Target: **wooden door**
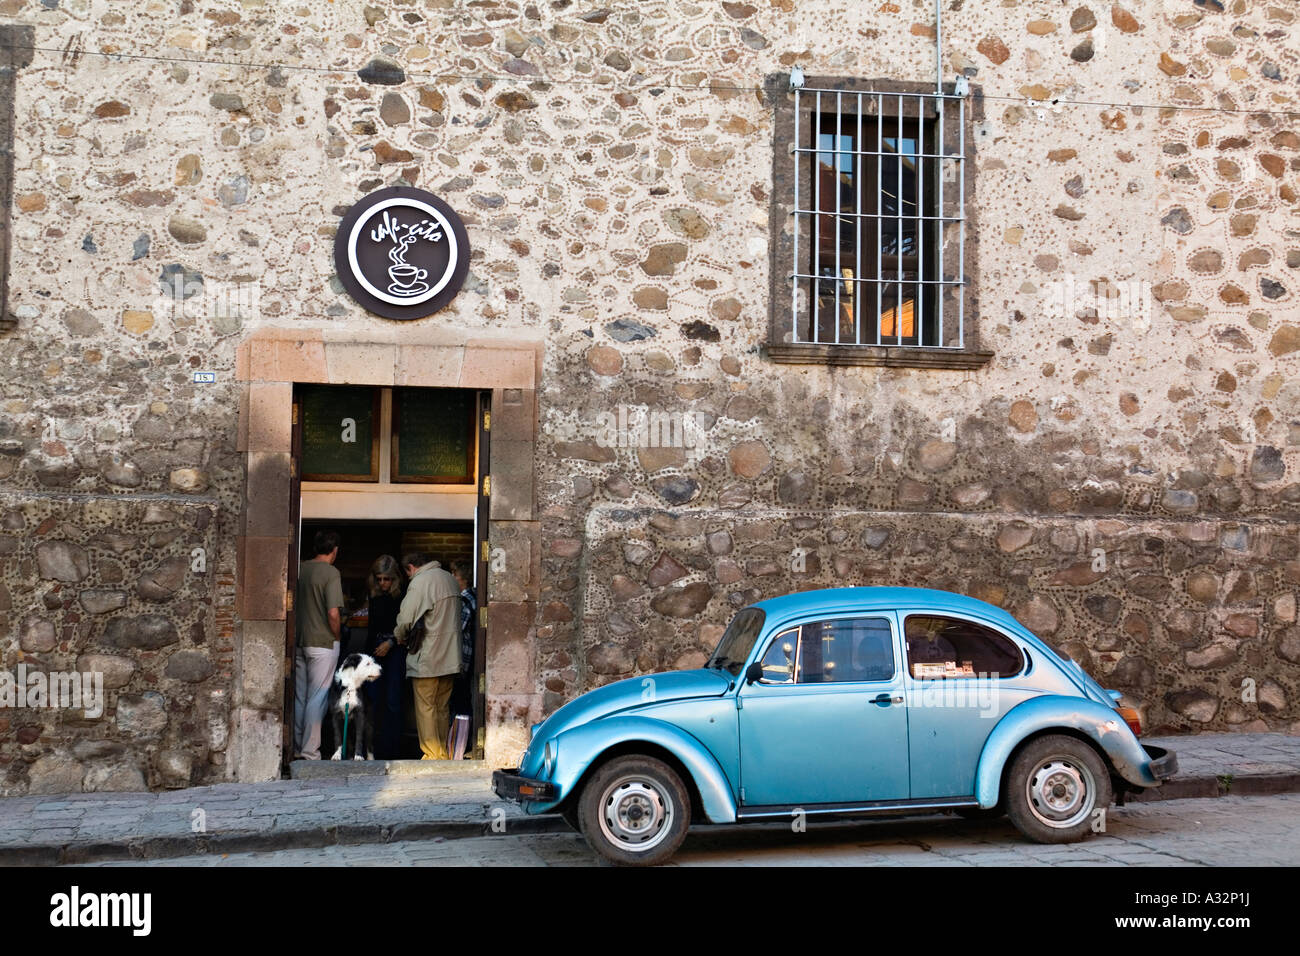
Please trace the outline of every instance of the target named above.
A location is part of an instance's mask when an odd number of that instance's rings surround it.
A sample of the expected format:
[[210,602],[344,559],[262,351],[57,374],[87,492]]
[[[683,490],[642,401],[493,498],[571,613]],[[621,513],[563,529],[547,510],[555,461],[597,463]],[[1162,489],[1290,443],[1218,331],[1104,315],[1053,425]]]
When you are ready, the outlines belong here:
[[475,590],[479,611],[475,637],[474,668],[471,683],[472,718],[475,735],[473,754],[476,759],[483,759],[485,747],[486,638],[488,618],[488,574],[490,559],[489,531],[491,482],[489,453],[492,391],[479,391],[478,407],[477,464],[478,481],[476,515],[476,563]]
[[284,687],[283,762],[286,767],[293,757],[294,705],[294,665],[296,646],[296,617],[295,604],[300,552],[301,500],[301,461],[303,437],[301,407],[296,387],[292,401],[289,502],[288,557],[285,601],[286,613],[286,631],[284,669]]

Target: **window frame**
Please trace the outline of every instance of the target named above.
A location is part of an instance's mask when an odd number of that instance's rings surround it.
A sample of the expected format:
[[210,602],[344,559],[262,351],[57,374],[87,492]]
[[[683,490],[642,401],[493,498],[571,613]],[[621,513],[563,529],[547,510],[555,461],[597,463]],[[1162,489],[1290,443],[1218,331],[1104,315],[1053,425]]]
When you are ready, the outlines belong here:
[[[936,92],[932,83],[811,76],[805,79],[799,98],[799,153],[795,153],[796,98],[786,73],[770,75],[766,85],[773,112],[773,190],[770,205],[770,314],[766,357],[775,363],[978,369],[989,362],[993,353],[980,347],[978,312],[978,225],[975,193],[974,134],[984,112],[981,93],[973,84],[964,100],[964,124],[951,120],[944,132],[944,155],[961,155],[957,182],[947,181],[943,213],[953,222],[956,214],[964,223],[964,241],[947,240],[947,261],[951,262],[955,245],[958,261],[944,270],[945,311],[958,315],[957,295],[964,318],[960,344],[899,344],[869,344],[793,341],[797,327],[811,329],[811,293],[824,280],[802,279],[806,289],[797,293],[793,285],[796,275],[812,276],[813,215],[795,215],[796,185],[802,175],[798,209],[816,210],[811,193],[804,192],[813,178],[820,138],[809,143],[812,132],[821,132],[822,124],[811,119],[817,112],[817,92],[821,90],[822,116],[835,115],[837,100],[846,116],[856,116],[857,95],[879,94],[882,103],[911,101],[930,104]],[[886,133],[893,117],[882,107],[881,118],[870,127]],[[917,105],[903,115],[903,132],[909,121],[924,122]],[[957,95],[954,82],[941,87],[950,104]],[[927,132],[923,153],[930,156],[937,152]],[[952,292],[953,275],[963,275],[965,284]],[[925,262],[917,278],[924,279],[934,263]],[[869,281],[878,287],[889,284],[879,274]],[[880,340],[862,328],[862,340]],[[932,166],[941,167],[949,160],[932,159]],[[855,104],[851,110],[843,105],[851,98]],[[902,284],[924,285],[913,279]]]
[[444,475],[429,475],[425,474],[405,475],[400,472],[400,421],[403,393],[413,391],[429,391],[424,389],[392,386],[391,414],[385,423],[390,440],[389,481],[394,484],[474,484],[476,480],[474,471],[477,454],[477,405],[471,390],[459,389],[453,390],[464,394],[467,399],[468,413],[466,419],[467,452],[466,459],[467,469],[460,473]]
[[[815,228],[809,228],[809,248],[797,247],[796,274],[807,274],[799,280],[801,291],[807,283],[810,302],[815,293],[818,337],[828,344],[832,332],[821,327],[832,325],[835,337],[866,338],[889,347],[940,347],[937,286],[941,285],[934,260],[941,177],[940,163],[930,151],[938,134],[937,117],[887,115],[873,109],[870,115],[854,113],[846,120],[842,112],[809,110],[809,129],[817,144],[809,158],[816,172],[811,202],[801,197],[798,207],[810,209],[816,217]],[[908,203],[904,174],[908,157],[913,161],[911,204],[917,207],[913,215],[886,212],[886,195]],[[911,333],[906,335],[899,319],[900,303],[912,302]],[[826,226],[838,222],[839,232],[828,239]],[[913,299],[903,299],[904,289],[913,293]],[[913,245],[909,253],[905,247],[909,237]],[[811,316],[808,332],[814,332]]]
[[344,389],[371,390],[369,473],[342,474],[302,471],[301,480],[320,482],[344,482],[362,484],[375,484],[380,482],[380,445],[383,428],[382,417],[381,388],[372,386],[336,385],[316,383],[303,383],[300,388],[297,400],[302,410],[304,434],[307,426],[307,393],[316,390]]
[[[372,490],[405,487],[415,492],[423,487],[476,485],[479,449],[478,406],[474,389],[429,389],[413,386],[357,385],[312,382],[294,384],[294,403],[303,410],[305,429],[306,395],[311,390],[327,390],[346,389],[369,390],[371,394],[371,418],[370,474],[339,474],[302,471],[301,481],[309,485],[364,485]],[[468,472],[454,475],[400,475],[400,393],[404,391],[453,391],[462,393],[469,399],[466,426]],[[318,487],[305,490],[325,490]]]
[[[915,682],[951,680],[973,681],[1004,680],[1013,680],[1027,675],[1031,668],[1031,658],[1023,644],[1001,628],[987,621],[953,612],[922,609],[899,610],[899,631],[904,662],[904,672],[908,680]],[[1006,642],[1016,651],[1020,658],[1020,667],[1013,673],[998,673],[996,677],[990,677],[987,672],[977,672],[969,676],[918,677],[913,674],[910,648],[907,631],[907,621],[913,617],[923,617],[942,618],[975,626],[992,633]]]
[[[794,631],[798,636],[795,644],[794,677],[791,681],[776,681],[760,678],[755,682],[768,687],[781,687],[840,688],[859,685],[881,685],[896,682],[900,675],[900,666],[898,639],[900,633],[897,620],[891,613],[880,611],[854,613],[846,615],[814,616],[804,620],[789,621],[779,626],[763,645],[762,650],[754,659],[761,665],[779,638]],[[887,624],[890,635],[889,645],[892,669],[890,677],[871,680],[850,680],[809,682],[800,680],[802,656],[802,629],[808,626],[855,621],[864,619],[879,620]]]

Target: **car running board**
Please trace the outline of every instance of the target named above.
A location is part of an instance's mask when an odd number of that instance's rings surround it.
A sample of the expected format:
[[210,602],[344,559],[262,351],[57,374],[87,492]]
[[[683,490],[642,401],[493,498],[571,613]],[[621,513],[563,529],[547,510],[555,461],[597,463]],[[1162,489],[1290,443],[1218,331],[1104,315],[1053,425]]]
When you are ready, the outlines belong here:
[[942,810],[980,806],[974,796],[951,798],[925,798],[891,801],[878,801],[862,803],[847,803],[780,806],[782,805],[745,807],[737,811],[736,817],[738,822],[754,821],[773,818],[789,819],[792,814],[799,812],[809,816],[838,816],[880,814],[892,812],[913,812],[923,810]]

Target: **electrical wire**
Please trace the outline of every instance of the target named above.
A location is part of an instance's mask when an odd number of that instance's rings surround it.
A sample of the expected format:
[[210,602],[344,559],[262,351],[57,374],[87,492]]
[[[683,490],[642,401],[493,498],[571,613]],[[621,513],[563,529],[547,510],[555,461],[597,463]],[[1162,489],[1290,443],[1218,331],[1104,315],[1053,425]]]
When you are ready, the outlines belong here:
[[[3,48],[60,55],[64,57],[96,56],[110,60],[128,60],[199,66],[233,67],[254,70],[273,70],[328,74],[357,72],[349,69],[278,63],[168,56],[157,54],[123,53],[52,48],[33,45],[7,44]],[[1064,106],[1117,109],[1129,111],[1150,110],[1277,116],[1281,117],[1300,116],[1300,104],[1293,110],[1218,107],[1157,103],[1128,103],[1054,98],[1042,100],[1004,94],[980,93],[983,99],[1025,104],[1036,108]],[[553,79],[540,76],[522,76],[514,74],[470,74],[421,71],[402,69],[407,78],[477,82],[541,83],[551,86],[591,86],[610,88],[616,84],[593,79]],[[672,89],[707,92],[720,90],[734,92],[766,92],[762,86],[713,83],[692,85],[646,81],[640,89]]]

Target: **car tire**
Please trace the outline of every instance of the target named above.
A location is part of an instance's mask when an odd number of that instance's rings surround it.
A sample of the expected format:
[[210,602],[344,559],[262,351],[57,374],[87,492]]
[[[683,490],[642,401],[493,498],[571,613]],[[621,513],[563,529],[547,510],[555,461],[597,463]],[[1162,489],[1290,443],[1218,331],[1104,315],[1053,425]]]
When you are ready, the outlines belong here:
[[673,769],[660,760],[648,756],[630,755],[616,758],[599,768],[583,789],[577,805],[580,828],[592,849],[603,858],[617,865],[650,866],[666,862],[679,847],[690,824],[690,801],[685,787]]
[[1071,736],[1051,735],[1033,740],[1021,750],[1013,760],[1006,779],[1005,806],[1012,823],[1028,838],[1038,843],[1053,844],[1076,842],[1092,832],[1098,819],[1097,811],[1107,812],[1113,797],[1109,772],[1104,762],[1089,745]]

